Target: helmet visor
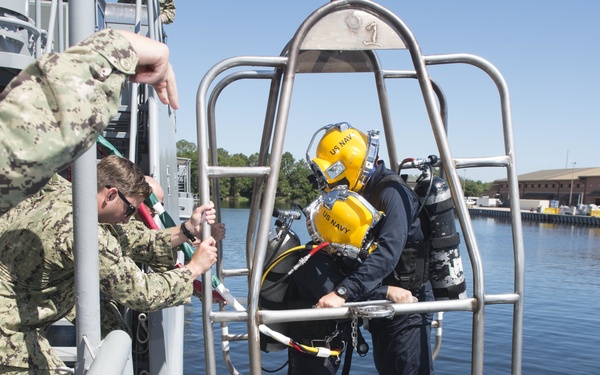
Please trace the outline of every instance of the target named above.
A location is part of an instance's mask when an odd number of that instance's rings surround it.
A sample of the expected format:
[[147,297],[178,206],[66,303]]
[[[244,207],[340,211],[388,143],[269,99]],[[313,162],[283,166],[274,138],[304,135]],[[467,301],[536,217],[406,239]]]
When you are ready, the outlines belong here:
[[311,159],[311,168],[321,190],[329,190],[335,186],[340,185],[348,185],[346,178],[340,178],[347,169],[341,161],[337,161],[332,164],[325,160],[318,158]]
[[327,179],[324,173],[319,166],[314,160],[310,162],[310,166],[317,183],[319,189],[321,190],[328,189],[328,186]]

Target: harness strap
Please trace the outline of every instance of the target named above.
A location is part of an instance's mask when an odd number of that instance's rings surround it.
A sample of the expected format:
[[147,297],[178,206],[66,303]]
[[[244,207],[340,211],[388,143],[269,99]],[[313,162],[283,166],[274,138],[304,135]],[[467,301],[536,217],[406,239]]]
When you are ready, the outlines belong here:
[[453,234],[449,236],[448,236],[436,238],[432,238],[431,240],[431,244],[434,249],[438,249],[449,248],[457,247],[460,243],[460,237],[457,232]]
[[344,363],[342,371],[342,375],[349,375],[351,366],[352,359],[353,349],[349,344],[346,348],[346,351],[344,359]]
[[[426,210],[419,210],[419,217],[421,224],[421,229],[425,237],[425,241],[411,242],[407,242],[398,263],[395,267],[392,278],[388,278],[388,281],[405,289],[413,291],[420,289],[424,282],[429,279],[429,250],[430,242],[429,217]],[[412,194],[418,198],[422,205],[424,204],[411,187],[398,174],[388,174],[379,180],[370,193],[371,197],[377,198],[385,188],[398,184],[406,188],[407,193]],[[413,219],[407,214],[407,218],[410,222]]]
[[364,357],[368,353],[369,347],[365,340],[361,330],[357,328],[357,341],[356,348],[351,347],[353,346],[348,344],[346,346],[346,351],[344,359],[344,364],[342,370],[342,375],[349,375],[351,366],[352,356],[355,348],[359,356]]

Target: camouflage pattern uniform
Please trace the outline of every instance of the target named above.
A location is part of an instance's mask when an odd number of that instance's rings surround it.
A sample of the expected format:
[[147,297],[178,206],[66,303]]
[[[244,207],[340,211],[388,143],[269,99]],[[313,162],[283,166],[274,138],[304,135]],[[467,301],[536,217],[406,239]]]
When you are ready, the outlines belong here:
[[[175,18],[176,10],[174,3],[174,0],[159,0],[160,12],[161,16],[164,16],[163,24],[169,24],[173,22]],[[137,0],[118,0],[119,3],[126,3],[135,4]],[[142,4],[146,4],[147,2],[146,0],[142,0]]]
[[161,16],[165,16],[165,19],[164,24],[169,24],[173,22],[175,18],[176,8],[175,10],[174,0],[160,0],[160,8]]
[[125,37],[109,28],[97,33],[61,54],[53,53],[44,56],[26,68],[14,78],[0,96],[0,216],[19,202],[42,188],[52,175],[69,164],[90,147],[118,109],[120,93],[127,75],[133,74],[139,58]]
[[[4,230],[0,237],[0,374],[3,366],[34,370],[65,366],[54,352],[45,336],[49,326],[73,310],[75,301],[73,246],[72,199],[70,183],[56,175],[42,191],[25,200],[0,218],[0,229]],[[145,261],[160,271],[175,263],[176,255],[170,244],[170,229],[159,231],[147,230],[137,222],[129,225],[98,224],[99,243],[100,291],[124,306],[141,311],[152,311],[189,302],[192,291],[192,274],[187,268],[177,268],[161,273],[143,273],[128,255],[135,256],[135,260]]]
[[[131,218],[128,224],[116,225],[115,229],[119,235],[123,255],[130,258],[137,263],[143,263],[151,267],[151,272],[165,272],[173,268],[176,260],[176,250],[166,247],[158,247],[149,252],[148,242],[152,240],[152,235],[146,240],[140,236],[148,230],[143,222],[135,220]],[[105,294],[101,293],[100,305],[101,313],[101,335],[103,339],[110,331],[118,330],[122,330],[132,335],[130,328],[123,318],[121,311],[120,305]],[[76,312],[75,307],[64,317],[70,322],[75,324]],[[196,295],[195,289],[193,294]]]

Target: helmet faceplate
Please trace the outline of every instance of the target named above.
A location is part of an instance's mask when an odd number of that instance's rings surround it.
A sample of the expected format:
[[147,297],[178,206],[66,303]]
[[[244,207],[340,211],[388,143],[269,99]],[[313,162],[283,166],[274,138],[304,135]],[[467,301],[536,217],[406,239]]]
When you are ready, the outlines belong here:
[[327,193],[321,195],[304,210],[307,220],[307,228],[312,240],[319,243],[324,242],[330,242],[329,251],[334,254],[360,260],[364,259],[376,246],[373,240],[371,231],[384,215],[375,209],[371,204],[358,194],[349,190],[344,186],[337,186]]
[[[360,192],[374,169],[379,147],[379,131],[373,129],[365,134],[344,122],[325,126],[314,134],[307,150],[307,160],[319,184],[320,189],[327,191],[336,185],[347,185],[350,190]],[[315,157],[311,159],[309,155],[312,144],[317,134],[324,129],[325,133],[317,145]]]

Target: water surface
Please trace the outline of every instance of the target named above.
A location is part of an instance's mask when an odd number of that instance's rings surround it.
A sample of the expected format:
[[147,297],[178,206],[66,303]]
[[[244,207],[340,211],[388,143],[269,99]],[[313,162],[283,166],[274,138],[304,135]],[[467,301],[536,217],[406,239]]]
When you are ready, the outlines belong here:
[[[600,307],[600,229],[581,226],[523,222],[525,253],[525,291],[522,374],[579,375],[600,374],[600,338],[597,313]],[[509,223],[496,219],[474,217],[472,221],[484,267],[486,293],[513,293],[513,274],[512,235]],[[444,314],[442,347],[435,364],[436,374],[470,374],[471,338],[471,326],[472,314],[468,312],[448,312]],[[511,366],[512,330],[512,305],[492,305],[486,307],[485,324],[486,331],[485,340],[484,374],[509,374]],[[201,303],[196,299],[185,310],[186,325],[185,332],[184,375],[205,374],[202,332]],[[224,209],[222,217],[227,226],[227,237],[224,243],[224,260],[227,268],[244,267],[245,237],[249,209]],[[241,374],[248,374],[247,342],[232,342],[231,353],[234,365]],[[351,374],[373,374],[374,370],[371,353],[362,358],[354,353]],[[285,352],[263,354],[263,368],[274,369],[284,365],[287,356]],[[233,277],[226,280],[226,285],[238,297],[246,294],[246,279]],[[469,295],[472,287],[470,263],[466,248],[461,244],[461,251]],[[219,348],[217,349],[217,374],[228,374]],[[304,241],[309,240],[303,222],[296,222],[293,228]],[[246,333],[245,323],[230,324],[230,332]],[[284,368],[275,374],[285,374],[288,369]],[[220,347],[219,333],[214,342]],[[370,333],[364,332],[365,338],[370,341]]]

